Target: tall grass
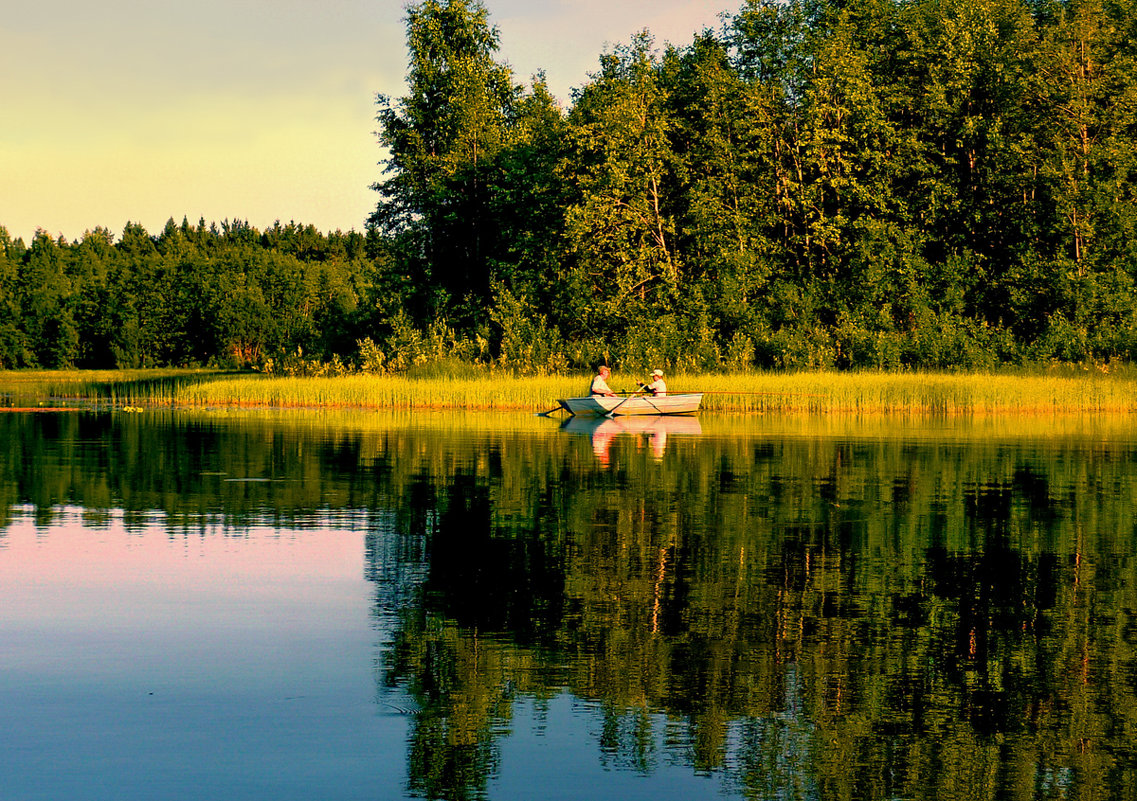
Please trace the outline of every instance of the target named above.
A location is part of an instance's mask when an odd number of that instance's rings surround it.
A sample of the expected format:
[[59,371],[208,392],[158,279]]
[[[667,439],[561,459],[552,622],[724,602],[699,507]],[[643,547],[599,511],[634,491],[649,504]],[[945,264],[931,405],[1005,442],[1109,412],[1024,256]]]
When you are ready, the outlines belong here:
[[176,392],[176,386],[226,375],[222,371],[164,368],[149,369],[107,370],[34,370],[0,371],[0,397],[12,404],[45,404],[76,400],[113,403],[150,402],[160,396],[169,396]]
[[396,409],[463,409],[508,410],[546,408],[554,406],[556,398],[580,393],[588,381],[580,378],[517,376],[489,373],[473,377],[448,377],[414,378],[397,375],[354,375],[324,378],[299,377],[279,378],[242,376],[197,383],[180,388],[177,397],[169,398],[170,402],[204,405],[272,406],[281,407],[333,406]]
[[[556,399],[586,394],[589,375],[517,376],[501,372],[422,376],[353,374],[339,377],[280,377],[200,371],[0,372],[0,393],[11,399],[69,398],[135,405],[169,404],[202,407],[347,407],[400,410],[431,409],[544,411],[556,407]],[[704,411],[760,413],[966,414],[1101,412],[1126,413],[1137,411],[1137,374],[1088,371],[1079,373],[985,374],[842,372],[679,374],[666,377],[672,393],[705,391]],[[609,382],[614,389],[634,390],[637,376],[616,374]]]
[[697,388],[708,392],[702,407],[709,410],[742,411],[957,414],[978,413],[1128,412],[1137,410],[1137,379],[1094,372],[1075,375],[978,373],[965,374],[941,373],[810,372],[707,376],[680,376],[668,382],[677,391]]

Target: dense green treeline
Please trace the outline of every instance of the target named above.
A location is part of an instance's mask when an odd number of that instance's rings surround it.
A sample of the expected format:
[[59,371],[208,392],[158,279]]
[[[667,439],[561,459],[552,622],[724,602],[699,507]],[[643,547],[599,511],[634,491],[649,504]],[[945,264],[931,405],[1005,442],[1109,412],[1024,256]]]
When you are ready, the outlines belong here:
[[301,351],[323,356],[354,350],[354,335],[373,291],[374,262],[367,258],[366,236],[356,233],[323,235],[310,226],[278,225],[261,232],[240,221],[218,225],[175,223],[171,220],[159,235],[151,236],[141,226],[128,224],[117,243],[106,229],[95,229],[73,243],[38,232],[29,247],[0,230],[0,367],[130,367],[262,364],[270,356]]
[[484,325],[505,361],[583,362],[606,356],[629,362],[795,366],[981,365],[1038,359],[1080,360],[1133,357],[1137,216],[1133,184],[1137,122],[1137,24],[1132,2],[933,2],[748,0],[718,33],[703,31],[687,46],[656,50],[647,32],[601,57],[598,69],[562,113],[537,77],[529,88],[510,84],[483,6],[470,0],[427,0],[411,8],[407,20],[412,61],[405,98],[380,98],[380,135],[390,154],[374,221],[393,243],[393,258],[421,315],[442,314],[473,330]]
[[532,370],[584,365],[603,359],[629,365],[805,367],[988,367],[1005,363],[1131,359],[1137,356],[1137,14],[1133,0],[747,0],[719,31],[702,31],[688,45],[657,48],[647,31],[601,55],[597,69],[563,109],[538,77],[522,86],[499,55],[499,36],[480,0],[423,0],[406,10],[410,62],[405,97],[378,97],[378,133],[385,160],[377,206],[363,233],[328,235],[295,224],[259,232],[244,224],[167,226],[157,237],[129,224],[118,242],[99,229],[70,244],[38,233],[29,248],[0,231],[0,366],[109,366],[259,363],[296,352],[394,370],[443,356]]

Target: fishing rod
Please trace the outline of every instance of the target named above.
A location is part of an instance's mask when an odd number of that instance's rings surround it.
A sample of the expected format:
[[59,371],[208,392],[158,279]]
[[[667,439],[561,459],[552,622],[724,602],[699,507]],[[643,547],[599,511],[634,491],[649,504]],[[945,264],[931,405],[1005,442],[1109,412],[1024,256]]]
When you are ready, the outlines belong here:
[[692,394],[715,395],[739,395],[762,396],[803,397],[827,397],[827,395],[820,393],[805,393],[771,392],[735,391],[684,391],[682,392],[671,391],[667,394]]

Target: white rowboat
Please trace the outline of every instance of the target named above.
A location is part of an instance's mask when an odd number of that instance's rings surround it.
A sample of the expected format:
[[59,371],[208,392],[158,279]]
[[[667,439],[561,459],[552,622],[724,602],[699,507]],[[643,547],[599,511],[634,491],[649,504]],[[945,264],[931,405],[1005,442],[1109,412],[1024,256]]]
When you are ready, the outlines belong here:
[[648,395],[640,396],[618,397],[596,396],[562,399],[558,399],[559,406],[574,416],[601,415],[610,417],[636,415],[664,415],[691,414],[697,412],[704,393],[687,393],[657,397]]

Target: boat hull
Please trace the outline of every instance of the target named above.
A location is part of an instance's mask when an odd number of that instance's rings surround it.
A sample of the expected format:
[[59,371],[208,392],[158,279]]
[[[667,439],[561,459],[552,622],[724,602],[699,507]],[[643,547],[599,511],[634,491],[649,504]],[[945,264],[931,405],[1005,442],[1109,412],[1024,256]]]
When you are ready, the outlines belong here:
[[703,393],[688,393],[659,397],[649,396],[615,397],[596,396],[562,399],[558,400],[559,406],[575,416],[593,416],[600,415],[608,417],[642,415],[668,415],[691,414],[697,412],[703,397]]

